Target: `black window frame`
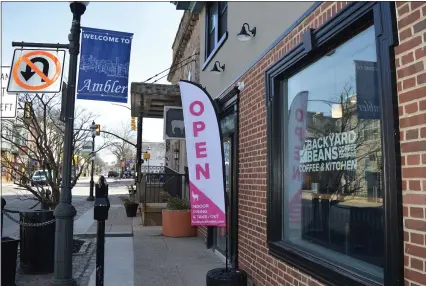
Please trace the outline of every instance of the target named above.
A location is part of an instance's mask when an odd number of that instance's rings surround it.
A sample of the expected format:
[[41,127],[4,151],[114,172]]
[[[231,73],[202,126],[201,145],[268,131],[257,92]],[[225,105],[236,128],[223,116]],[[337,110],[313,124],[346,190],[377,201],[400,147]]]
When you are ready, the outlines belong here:
[[[398,107],[394,58],[394,48],[397,44],[395,2],[351,2],[338,13],[317,29],[309,29],[303,34],[301,43],[296,46],[280,59],[265,72],[265,103],[267,107],[267,132],[268,144],[267,167],[268,171],[267,186],[267,241],[270,254],[275,257],[295,267],[328,285],[343,285],[347,286],[372,285],[404,285],[404,262],[402,217],[402,191],[399,134]],[[383,197],[384,205],[384,226],[385,232],[383,240],[385,250],[384,281],[378,282],[342,267],[337,267],[321,257],[295,247],[282,240],[283,219],[282,215],[284,210],[282,203],[284,187],[282,176],[284,169],[283,153],[285,149],[284,142],[284,133],[283,90],[282,81],[311,64],[371,25],[375,26],[377,62],[379,71],[379,78],[382,132],[384,193]]]
[[[227,25],[228,21],[228,1],[216,1],[214,2],[207,2],[205,5],[205,50],[204,63],[202,67],[202,71],[204,71],[222,46],[224,44],[228,37]],[[209,51],[210,43],[210,30],[211,32],[210,17],[211,15],[210,10],[213,6],[215,8],[213,13],[215,17],[215,26],[214,30],[215,36],[215,42],[211,51]],[[224,31],[222,35],[218,34],[221,30],[220,26],[224,25],[226,26]],[[224,2],[226,5],[222,6]]]

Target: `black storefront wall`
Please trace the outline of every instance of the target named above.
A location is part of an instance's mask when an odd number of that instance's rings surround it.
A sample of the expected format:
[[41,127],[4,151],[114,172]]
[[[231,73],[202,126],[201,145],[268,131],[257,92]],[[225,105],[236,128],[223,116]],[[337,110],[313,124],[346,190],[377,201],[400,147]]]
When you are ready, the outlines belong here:
[[[230,175],[232,179],[231,184],[231,195],[229,200],[226,196],[225,201],[227,204],[227,209],[230,215],[230,225],[228,229],[229,241],[229,258],[231,267],[238,268],[238,171],[238,126],[239,122],[238,109],[239,88],[235,87],[228,92],[216,99],[219,112],[219,121],[221,125],[222,133],[222,138],[230,138],[232,143],[230,152],[231,154],[231,166]],[[207,248],[215,247],[215,238],[217,229],[214,227],[207,227],[207,240],[206,244]]]
[[[394,56],[392,47],[396,45],[395,28],[395,8],[393,2],[354,2],[345,7],[332,19],[318,29],[307,31],[302,38],[302,43],[297,46],[284,56],[265,73],[265,81],[266,91],[265,102],[267,106],[268,166],[267,235],[270,254],[287,263],[314,277],[327,285],[403,285],[403,260],[402,212],[401,195],[397,190],[401,187],[400,176],[399,148],[394,136],[398,128],[395,92]],[[284,117],[282,110],[284,104],[282,96],[284,87],[281,82],[288,77],[322,57],[370,25],[374,25],[376,43],[377,65],[377,81],[379,100],[372,104],[379,104],[378,112],[373,113],[372,117],[380,116],[382,127],[382,157],[387,158],[383,162],[383,200],[384,204],[383,219],[383,226],[384,230],[382,240],[385,254],[383,281],[379,281],[330,262],[319,256],[288,243],[282,239],[283,211],[283,194],[284,184],[282,175],[285,169],[283,159],[284,142],[280,132],[283,128]]]

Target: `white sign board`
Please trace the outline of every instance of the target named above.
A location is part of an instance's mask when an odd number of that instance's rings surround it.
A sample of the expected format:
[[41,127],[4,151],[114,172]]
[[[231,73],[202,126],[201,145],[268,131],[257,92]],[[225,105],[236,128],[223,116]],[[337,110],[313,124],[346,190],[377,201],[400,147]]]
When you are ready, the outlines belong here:
[[15,49],[13,57],[11,73],[9,78],[9,82],[7,90],[9,92],[45,93],[57,93],[61,91],[62,84],[63,68],[65,57],[65,50],[45,50],[23,49]]
[[87,152],[91,153],[92,151],[92,142],[88,141],[87,141],[83,144],[82,148],[82,152]]
[[1,106],[1,113],[0,115],[1,119],[11,119],[16,117],[17,109],[17,97],[18,97],[16,93],[9,93],[6,91],[9,78],[10,68],[11,67],[6,67],[2,66],[1,69],[1,100],[0,98]]

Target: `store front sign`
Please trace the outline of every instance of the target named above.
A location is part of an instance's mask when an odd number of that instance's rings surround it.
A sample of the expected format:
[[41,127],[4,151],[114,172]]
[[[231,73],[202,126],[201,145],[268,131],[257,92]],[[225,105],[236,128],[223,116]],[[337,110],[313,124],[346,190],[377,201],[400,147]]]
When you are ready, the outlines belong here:
[[184,119],[186,144],[190,189],[191,215],[191,222],[193,226],[226,226],[225,211],[225,195],[224,172],[223,149],[221,138],[221,134],[217,115],[210,97],[206,92],[197,85],[191,82],[181,80],[179,84],[181,92],[182,104]]
[[356,73],[355,74],[356,81],[357,101],[357,111],[358,119],[380,119],[380,106],[378,88],[378,79],[377,66],[376,62],[372,62],[366,61],[355,60]]
[[329,171],[356,170],[357,166],[356,154],[357,148],[356,142],[357,140],[357,133],[354,131],[347,131],[349,132],[336,133],[332,133],[326,136],[317,138],[309,139],[305,141],[304,148],[300,152],[300,161],[299,172],[316,172]]

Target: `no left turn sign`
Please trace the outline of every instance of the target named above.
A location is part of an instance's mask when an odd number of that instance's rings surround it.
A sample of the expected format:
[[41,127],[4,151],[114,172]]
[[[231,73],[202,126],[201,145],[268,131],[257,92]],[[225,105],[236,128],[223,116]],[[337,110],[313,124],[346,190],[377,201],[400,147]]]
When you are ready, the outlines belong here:
[[15,49],[12,64],[7,91],[12,92],[46,93],[56,93],[61,92],[63,71],[63,67],[65,56],[65,50],[45,50],[23,49]]

